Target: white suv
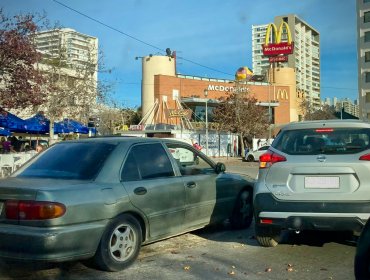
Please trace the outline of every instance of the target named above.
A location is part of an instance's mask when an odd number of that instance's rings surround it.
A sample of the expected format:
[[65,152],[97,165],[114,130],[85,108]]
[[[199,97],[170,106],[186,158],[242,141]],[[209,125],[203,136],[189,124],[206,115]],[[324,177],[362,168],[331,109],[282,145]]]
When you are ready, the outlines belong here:
[[263,247],[276,246],[279,241],[281,229],[300,231],[300,230],[324,230],[353,231],[360,232],[370,215],[370,124],[355,120],[331,120],[329,121],[319,121],[292,123],[282,129],[266,153],[260,156],[259,174],[254,190],[254,200],[255,226],[257,240]]

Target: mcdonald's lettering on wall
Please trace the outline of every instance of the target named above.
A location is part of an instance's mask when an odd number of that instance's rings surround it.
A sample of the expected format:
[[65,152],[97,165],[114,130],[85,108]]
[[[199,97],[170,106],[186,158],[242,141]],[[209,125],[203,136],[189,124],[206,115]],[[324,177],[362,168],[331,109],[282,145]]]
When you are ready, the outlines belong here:
[[[263,46],[263,55],[267,56],[288,55],[293,53],[294,49],[294,44],[291,37],[291,32],[287,23],[283,21],[280,25],[278,30],[275,24],[271,23],[268,26],[266,32],[265,44]],[[282,37],[284,30],[287,36],[287,41],[282,42]],[[284,60],[275,60],[269,62],[273,62],[284,61]]]

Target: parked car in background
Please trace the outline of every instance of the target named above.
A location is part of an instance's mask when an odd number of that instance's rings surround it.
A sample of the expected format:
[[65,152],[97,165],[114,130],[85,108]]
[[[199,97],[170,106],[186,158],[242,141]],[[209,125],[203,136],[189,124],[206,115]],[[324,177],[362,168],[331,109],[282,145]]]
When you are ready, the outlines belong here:
[[370,123],[353,120],[329,120],[294,123],[289,124],[282,129],[266,153],[260,156],[259,173],[254,192],[254,204],[256,239],[263,246],[276,246],[279,242],[281,230],[285,229],[297,231],[308,230],[360,231],[370,215],[370,182],[369,178],[370,170]]
[[246,161],[250,162],[254,161],[258,161],[260,156],[261,155],[267,151],[270,146],[268,145],[258,148],[257,150],[251,151],[248,152],[245,158]]
[[[0,257],[25,260],[58,262],[71,260],[90,259],[97,268],[109,271],[117,271],[123,269],[132,263],[138,255],[142,245],[214,224],[228,221],[233,228],[247,228],[253,219],[252,194],[253,183],[238,175],[225,173],[225,164],[215,163],[190,145],[178,141],[163,139],[127,137],[109,137],[59,142],[36,156],[9,177],[0,181],[0,204],[2,211],[0,226]],[[177,157],[173,155],[192,153],[192,157]]]

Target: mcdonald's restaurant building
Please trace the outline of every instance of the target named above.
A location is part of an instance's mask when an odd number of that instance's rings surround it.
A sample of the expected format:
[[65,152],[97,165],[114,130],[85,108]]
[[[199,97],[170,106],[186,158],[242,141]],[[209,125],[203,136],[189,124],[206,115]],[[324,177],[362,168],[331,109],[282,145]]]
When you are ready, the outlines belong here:
[[[217,124],[212,121],[212,110],[218,106],[220,97],[226,97],[229,92],[246,92],[258,99],[258,105],[266,108],[266,114],[271,114],[273,133],[276,133],[281,125],[300,120],[300,98],[296,94],[295,70],[291,68],[273,68],[270,73],[272,83],[252,81],[240,83],[233,80],[208,78],[176,74],[176,59],[168,56],[148,56],[142,58],[142,106],[143,118],[140,129],[148,130],[154,127],[178,127],[188,129],[205,130],[205,110],[207,106],[208,116],[207,114],[208,127],[210,131],[217,129]],[[268,138],[268,130],[265,135],[260,135],[255,137]],[[132,130],[139,129],[135,126]]]

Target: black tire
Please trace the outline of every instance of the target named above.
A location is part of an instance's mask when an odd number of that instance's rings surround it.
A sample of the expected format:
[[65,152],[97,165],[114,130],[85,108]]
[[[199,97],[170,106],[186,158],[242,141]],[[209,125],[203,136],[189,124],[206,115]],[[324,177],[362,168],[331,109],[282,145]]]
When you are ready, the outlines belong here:
[[256,238],[259,244],[264,247],[274,247],[278,245],[281,240],[281,230],[273,228],[258,226],[256,223],[255,228],[255,230]]
[[232,216],[230,220],[231,224],[232,229],[244,229],[249,227],[250,226],[253,219],[253,214],[252,195],[252,191],[248,190],[243,190],[238,196],[238,197],[235,204]]
[[254,159],[253,155],[248,155],[247,158],[247,162],[253,162],[254,160]]
[[369,219],[362,231],[359,239],[357,245],[354,267],[355,272],[355,276],[357,280],[370,279],[370,222]]
[[110,222],[104,232],[95,255],[93,259],[95,266],[99,269],[106,271],[119,271],[124,269],[133,263],[137,257],[141,248],[142,238],[142,231],[139,222],[133,217],[131,215],[123,214]]

